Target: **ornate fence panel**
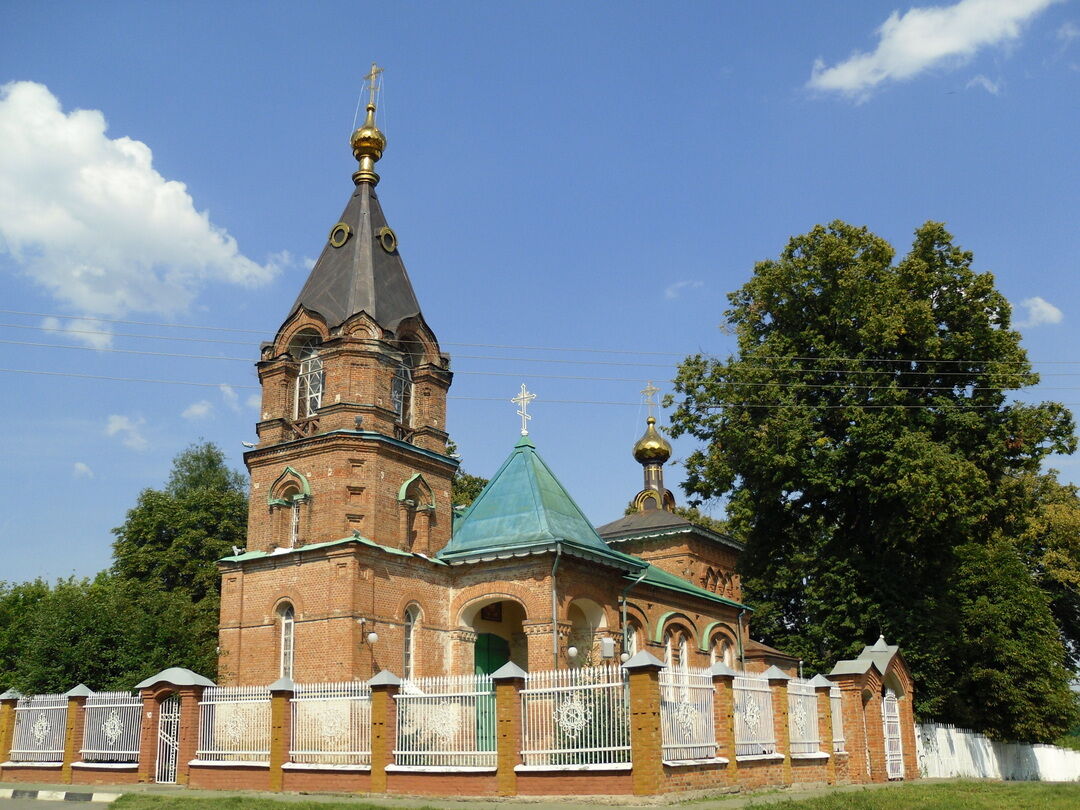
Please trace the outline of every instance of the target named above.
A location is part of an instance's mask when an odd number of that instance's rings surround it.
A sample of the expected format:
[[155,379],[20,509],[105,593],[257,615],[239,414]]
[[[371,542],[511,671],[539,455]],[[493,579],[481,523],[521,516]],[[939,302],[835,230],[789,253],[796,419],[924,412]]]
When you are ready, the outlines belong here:
[[776,743],[773,717],[772,696],[768,680],[757,677],[744,675],[733,678],[733,692],[735,715],[735,746],[736,756],[751,756],[772,754],[776,753]]
[[199,738],[197,756],[200,760],[228,762],[269,762],[271,727],[271,697],[267,687],[207,687],[204,692],[200,704]]
[[794,755],[819,753],[821,745],[818,718],[816,693],[814,687],[808,680],[793,679],[788,682],[787,690],[788,695],[790,753]]
[[141,724],[143,713],[143,704],[139,695],[121,691],[95,693],[87,697],[84,709],[84,722],[83,745],[80,753],[84,762],[136,763],[139,758]]
[[397,744],[394,754],[396,765],[419,767],[482,768],[487,769],[496,767],[495,716],[495,697],[491,677],[487,675],[466,675],[404,680],[396,696]]
[[530,673],[522,690],[523,762],[525,766],[551,767],[583,765],[610,765],[630,763],[629,690],[626,671],[616,664]]
[[370,731],[371,703],[370,687],[365,683],[355,682],[297,685],[292,700],[292,736],[290,750],[291,760],[296,763],[342,765],[370,765],[371,751]]
[[67,713],[67,696],[60,694],[44,694],[18,699],[15,711],[15,727],[10,757],[13,762],[59,762],[63,760]]
[[682,761],[714,758],[716,754],[716,739],[713,710],[714,702],[714,689],[710,668],[692,668],[688,670],[677,669],[660,671],[662,745],[664,761]]
[[830,689],[830,702],[832,722],[833,753],[841,753],[846,751],[846,741],[844,732],[843,713],[843,707],[840,688],[833,685]]

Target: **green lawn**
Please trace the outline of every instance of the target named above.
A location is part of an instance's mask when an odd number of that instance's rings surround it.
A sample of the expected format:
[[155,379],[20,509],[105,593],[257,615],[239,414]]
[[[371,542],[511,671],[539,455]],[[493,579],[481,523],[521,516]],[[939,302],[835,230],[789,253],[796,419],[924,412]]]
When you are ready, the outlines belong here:
[[950,782],[916,784],[912,783],[884,788],[837,792],[806,800],[764,801],[748,806],[771,810],[913,810],[1017,810],[1021,808],[1037,808],[1041,810],[1077,810],[1080,806],[1080,783],[1064,784],[1052,784],[1033,782],[1003,782],[954,781]]

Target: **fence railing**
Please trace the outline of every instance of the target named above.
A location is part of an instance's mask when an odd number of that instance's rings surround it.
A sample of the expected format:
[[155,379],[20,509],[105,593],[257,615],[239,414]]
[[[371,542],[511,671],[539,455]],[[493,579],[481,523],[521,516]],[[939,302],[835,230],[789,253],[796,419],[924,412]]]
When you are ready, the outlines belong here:
[[716,754],[716,737],[714,721],[714,688],[710,668],[698,668],[665,670],[660,673],[662,748],[664,761],[684,761],[715,758]]
[[292,714],[291,761],[295,763],[337,765],[371,765],[371,693],[368,685],[362,681],[297,685],[291,702]]
[[1080,752],[1044,744],[1014,743],[995,741],[975,732],[947,724],[925,723],[916,726],[916,746],[921,776],[929,778],[974,778],[1015,780],[1080,781]]
[[809,681],[798,679],[788,681],[787,689],[788,697],[790,754],[794,755],[819,753],[821,746],[818,718],[816,693],[814,687]]
[[776,747],[771,690],[767,679],[744,675],[733,678],[733,692],[735,723],[735,748],[736,756],[751,756],[776,754]]
[[616,765],[630,762],[629,699],[627,673],[616,664],[530,673],[521,692],[523,747],[522,754],[524,766]]
[[271,697],[267,687],[206,687],[200,702],[199,738],[197,756],[200,760],[230,762],[269,762],[271,727]]
[[846,752],[846,742],[844,730],[843,715],[843,708],[840,688],[833,685],[830,689],[830,703],[832,724],[833,752],[838,753]]
[[88,695],[84,707],[84,723],[83,746],[80,752],[83,762],[137,763],[139,758],[141,724],[143,713],[142,698],[136,694],[121,691],[117,692],[100,692]]
[[403,680],[396,696],[397,744],[394,752],[396,765],[416,767],[491,768],[496,767],[495,717],[495,697],[491,677],[486,675],[466,675]]
[[63,761],[67,713],[67,696],[60,694],[46,694],[26,697],[18,700],[15,710],[15,727],[10,757],[13,762],[58,762]]

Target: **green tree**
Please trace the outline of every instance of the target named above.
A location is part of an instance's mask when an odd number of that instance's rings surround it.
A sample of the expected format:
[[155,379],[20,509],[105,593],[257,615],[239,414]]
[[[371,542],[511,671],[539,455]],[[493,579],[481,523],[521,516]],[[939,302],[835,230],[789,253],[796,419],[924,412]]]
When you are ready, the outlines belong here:
[[[451,501],[453,507],[466,507],[470,505],[488,483],[488,479],[466,473],[460,465],[455,472],[452,480]],[[456,445],[451,439],[447,444],[447,454],[459,459]]]
[[15,686],[15,670],[26,641],[32,634],[32,625],[40,603],[50,594],[49,584],[40,578],[31,582],[17,583],[0,582],[0,692]]
[[[1070,723],[1065,653],[1048,599],[1019,548],[1018,524],[1026,525],[1033,501],[1019,481],[1038,474],[1041,461],[1052,452],[1072,453],[1076,446],[1071,415],[1060,405],[1007,402],[1006,392],[1038,383],[1011,323],[1010,304],[995,288],[992,275],[972,270],[973,255],[956,247],[942,225],[930,222],[918,229],[910,252],[896,264],[891,246],[865,229],[837,221],[791,239],[778,259],[757,263],[752,278],[731,296],[727,319],[738,337],[738,353],[724,360],[689,356],[676,375],[672,435],[691,434],[706,444],[687,459],[686,492],[699,500],[728,495],[731,531],[748,545],[740,564],[746,598],[755,607],[754,632],[822,670],[883,632],[902,646],[919,684],[917,711],[1002,736],[1048,741]],[[1041,672],[1036,700],[988,701],[989,672],[1029,690],[1034,671]]]

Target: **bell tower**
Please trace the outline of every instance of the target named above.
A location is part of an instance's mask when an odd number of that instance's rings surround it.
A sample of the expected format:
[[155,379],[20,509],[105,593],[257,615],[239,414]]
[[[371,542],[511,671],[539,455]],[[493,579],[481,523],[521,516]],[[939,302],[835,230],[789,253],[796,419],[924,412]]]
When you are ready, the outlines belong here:
[[386,138],[376,125],[376,83],[380,70],[372,65],[365,122],[351,135],[350,146],[359,166],[352,176],[354,189],[339,219],[330,226],[323,250],[273,341],[262,346],[257,367],[263,392],[257,446],[244,456],[252,480],[248,550],[268,552],[328,542],[357,534],[385,546],[432,555],[449,541],[451,528],[450,483],[458,462],[446,455],[446,397],[452,378],[448,359],[424,318],[399,251],[398,237],[388,223],[375,190],[380,178],[373,168],[386,149]]

